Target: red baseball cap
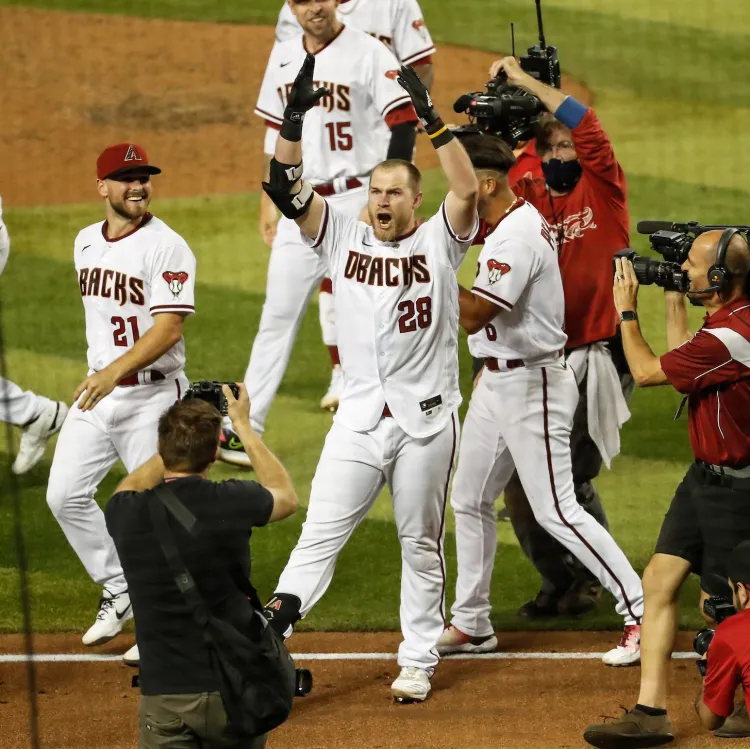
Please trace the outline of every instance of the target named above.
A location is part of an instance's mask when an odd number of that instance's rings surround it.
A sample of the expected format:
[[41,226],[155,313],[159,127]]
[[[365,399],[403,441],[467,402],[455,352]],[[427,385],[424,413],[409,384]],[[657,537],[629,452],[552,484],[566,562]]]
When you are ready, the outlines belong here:
[[157,167],[149,164],[147,153],[141,146],[131,143],[122,143],[109,146],[100,154],[97,160],[97,175],[100,180],[109,179],[116,179],[132,171],[144,172],[150,174],[160,174],[162,170]]

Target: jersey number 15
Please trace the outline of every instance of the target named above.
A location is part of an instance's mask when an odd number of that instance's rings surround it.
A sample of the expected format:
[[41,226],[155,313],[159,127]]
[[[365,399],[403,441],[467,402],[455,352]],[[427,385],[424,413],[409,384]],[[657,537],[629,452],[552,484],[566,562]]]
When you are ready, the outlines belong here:
[[337,122],[335,123],[327,123],[325,126],[328,131],[330,148],[331,151],[350,151],[353,147],[353,137],[351,131],[351,122]]

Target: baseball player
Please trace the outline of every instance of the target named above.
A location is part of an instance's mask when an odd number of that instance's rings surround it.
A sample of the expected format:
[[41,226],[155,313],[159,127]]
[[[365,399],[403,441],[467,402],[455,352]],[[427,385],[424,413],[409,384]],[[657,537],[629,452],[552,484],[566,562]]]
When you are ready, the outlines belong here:
[[106,147],[97,160],[97,189],[105,204],[106,219],[81,230],[74,243],[74,261],[85,313],[89,373],[74,392],[74,403],[59,435],[49,479],[47,502],[73,548],[93,580],[104,588],[96,620],[83,637],[84,645],[99,645],[115,637],[132,614],[127,586],[112,539],[107,532],[103,513],[94,498],[98,485],[119,457],[130,473],[156,454],[158,416],[185,392],[185,344],[182,336],[185,317],[194,313],[195,257],[184,239],[148,211],[152,193],[151,176],[162,171],[149,163],[145,149],[131,142]]
[[[408,96],[395,82],[399,64],[385,45],[363,32],[343,25],[336,17],[337,0],[290,0],[290,5],[305,33],[275,45],[270,57],[255,111],[268,124],[265,145],[265,179],[295,74],[308,52],[315,54],[318,80],[330,90],[306,120],[304,135],[307,156],[304,177],[340,211],[356,219],[366,204],[368,175],[384,157],[412,159],[417,119]],[[271,200],[261,194],[261,232],[271,248],[265,301],[258,332],[254,341],[244,381],[251,398],[253,428],[262,434],[269,409],[288,363],[292,346],[309,300],[327,273],[325,260],[303,244],[294,222],[282,217],[277,226],[278,214]],[[227,426],[223,433],[221,458],[229,462],[249,466],[249,459],[240,442]],[[335,346],[334,327],[324,334],[327,342]],[[335,365],[339,363],[337,350],[331,349]],[[333,377],[341,378],[340,366]]]
[[421,202],[420,173],[408,160],[386,160],[371,173],[368,202],[369,225],[346,215],[315,193],[305,179],[302,164],[302,119],[327,90],[314,88],[315,59],[308,54],[291,94],[265,189],[285,215],[295,220],[307,245],[327,259],[332,274],[344,376],[342,399],[313,478],[309,507],[302,533],[266,610],[274,627],[288,637],[294,624],[322,597],[330,583],[338,554],[386,483],[391,491],[402,554],[401,621],[404,638],[397,658],[402,670],[390,689],[398,701],[424,701],[430,692],[430,677],[439,658],[435,647],[443,629],[444,565],[442,550],[446,498],[457,446],[459,392],[457,352],[458,288],[455,273],[479,226],[476,211],[477,182],[467,155],[436,114],[424,85],[410,68],[402,67],[397,80],[408,92],[438,154],[451,190],[437,214],[417,228],[414,212]]
[[[26,473],[42,459],[48,440],[60,430],[68,410],[66,403],[53,401],[30,391],[24,391],[16,384],[0,376],[0,421],[23,427],[18,453],[12,467],[13,472],[17,474]],[[10,241],[8,232],[2,217],[2,200],[0,196],[0,276],[7,262],[10,250]]]
[[490,621],[489,591],[496,546],[496,520],[493,503],[516,469],[538,522],[594,574],[617,599],[617,609],[627,626],[639,631],[643,608],[643,593],[640,579],[610,534],[577,503],[573,485],[569,434],[579,394],[574,375],[562,356],[567,337],[563,330],[564,298],[556,248],[548,224],[535,208],[511,191],[506,177],[514,160],[511,151],[498,137],[478,135],[462,141],[478,173],[480,189],[479,214],[491,228],[481,252],[473,289],[460,291],[460,323],[468,333],[471,355],[484,359],[484,372],[472,396],[465,423],[451,503],[455,513],[458,573],[452,623],[441,638],[439,652],[486,652],[497,645]]
[[[341,0],[337,10],[337,17],[342,23],[356,28],[369,34],[387,45],[400,63],[411,66],[428,89],[432,89],[434,82],[434,70],[432,60],[435,49],[417,0]],[[321,284],[318,301],[321,330],[324,342],[328,347],[333,366],[331,383],[321,402],[321,408],[333,410],[338,406],[343,381],[336,343],[336,329],[330,278],[325,278]],[[276,29],[276,40],[282,41],[299,36],[303,31],[289,4],[285,2],[280,11]]]

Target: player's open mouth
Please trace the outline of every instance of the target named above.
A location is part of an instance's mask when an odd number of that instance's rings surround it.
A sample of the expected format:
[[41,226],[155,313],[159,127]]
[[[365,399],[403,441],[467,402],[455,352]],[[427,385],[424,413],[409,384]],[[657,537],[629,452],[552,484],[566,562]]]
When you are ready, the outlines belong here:
[[392,218],[391,214],[379,212],[377,215],[377,220],[379,225],[381,229],[386,229],[390,227],[392,222]]

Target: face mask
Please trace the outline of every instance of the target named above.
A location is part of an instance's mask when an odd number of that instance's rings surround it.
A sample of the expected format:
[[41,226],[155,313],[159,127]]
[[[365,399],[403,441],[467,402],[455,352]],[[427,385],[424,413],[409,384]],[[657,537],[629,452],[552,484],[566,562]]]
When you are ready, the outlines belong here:
[[564,193],[572,190],[576,185],[580,179],[582,174],[582,168],[578,160],[564,161],[554,158],[547,162],[542,164],[542,168],[546,183],[551,188],[558,192]]

